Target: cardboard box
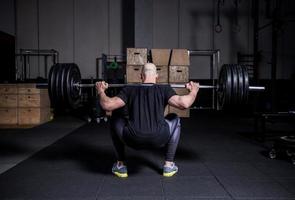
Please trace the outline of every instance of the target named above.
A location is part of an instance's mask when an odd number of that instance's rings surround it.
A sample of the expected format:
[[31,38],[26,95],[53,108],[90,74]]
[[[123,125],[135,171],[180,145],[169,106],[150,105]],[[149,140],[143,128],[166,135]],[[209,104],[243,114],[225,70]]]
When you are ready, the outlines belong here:
[[156,65],[164,66],[168,66],[169,64],[171,53],[171,49],[151,49],[152,62]]
[[182,65],[188,66],[190,65],[190,61],[189,54],[187,49],[173,49],[172,52],[170,63],[170,65],[180,65],[184,66]]
[[143,65],[147,63],[147,49],[145,48],[127,48],[127,65]]

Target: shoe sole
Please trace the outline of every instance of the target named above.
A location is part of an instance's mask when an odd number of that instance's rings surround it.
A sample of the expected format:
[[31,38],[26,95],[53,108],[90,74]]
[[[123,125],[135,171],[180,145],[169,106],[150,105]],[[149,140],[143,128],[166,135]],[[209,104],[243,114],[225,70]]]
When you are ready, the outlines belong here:
[[177,173],[177,171],[172,171],[174,172],[164,173],[163,172],[163,176],[166,177],[171,177]]
[[129,176],[127,175],[129,174],[125,173],[114,172],[112,173],[121,178],[126,178]]

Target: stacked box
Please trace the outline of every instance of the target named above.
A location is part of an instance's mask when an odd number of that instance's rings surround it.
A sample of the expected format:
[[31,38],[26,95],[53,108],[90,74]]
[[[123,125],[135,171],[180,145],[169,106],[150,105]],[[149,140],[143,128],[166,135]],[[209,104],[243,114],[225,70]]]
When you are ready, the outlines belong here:
[[127,65],[126,68],[126,73],[127,83],[140,83],[142,82],[141,77],[142,65]]
[[0,84],[0,124],[3,125],[37,125],[49,121],[51,117],[50,103],[48,94],[47,89],[37,89],[34,84]]
[[147,49],[145,48],[127,48],[127,58],[126,75],[127,83],[140,83],[142,82],[141,77],[141,72],[143,65],[147,63]]
[[18,124],[21,125],[29,125],[40,124],[49,121],[51,117],[50,104],[50,102],[47,89],[37,89],[34,84],[20,84],[22,85],[18,85],[18,97],[19,101],[18,116]]
[[189,80],[189,67],[190,63],[188,50],[186,49],[173,49],[172,52],[170,64],[169,69],[169,82],[172,83],[187,83]]
[[[171,49],[152,49],[151,54],[152,62],[156,65],[158,74],[158,83],[187,83],[189,80],[189,67],[190,63],[189,56],[187,49],[173,49],[171,52]],[[141,72],[143,65],[147,63],[147,49],[143,48],[127,48],[127,60],[126,73],[127,83],[141,83]],[[177,114],[181,117],[189,117],[189,109],[183,110],[177,109],[171,106],[167,106],[165,110],[165,115],[172,112]],[[188,90],[184,89],[175,89],[176,93],[180,95],[188,94]]]
[[17,123],[17,107],[18,103],[17,86],[16,84],[1,84],[0,87],[0,124],[11,125],[16,125]]
[[168,83],[168,68],[170,57],[171,50],[169,49],[153,49],[151,50],[152,62],[156,65],[157,69],[158,77],[157,82],[160,83]]
[[[189,82],[189,66],[190,64],[189,53],[187,49],[173,49],[172,51],[169,68],[169,83],[184,84],[188,82]],[[179,115],[177,116],[184,117],[189,117],[189,109],[182,110],[169,106],[169,113],[175,113]],[[180,95],[184,95],[189,93],[187,89],[175,89],[176,93]]]

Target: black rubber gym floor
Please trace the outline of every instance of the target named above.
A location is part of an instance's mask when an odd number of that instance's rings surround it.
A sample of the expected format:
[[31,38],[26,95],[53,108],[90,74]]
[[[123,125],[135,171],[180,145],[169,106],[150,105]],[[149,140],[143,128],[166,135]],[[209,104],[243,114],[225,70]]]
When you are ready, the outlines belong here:
[[248,133],[253,132],[253,121],[249,119],[207,114],[194,113],[190,119],[182,119],[182,134],[176,157],[176,162],[179,167],[179,172],[176,176],[169,178],[162,177],[163,150],[143,151],[137,151],[127,148],[129,178],[125,179],[116,178],[110,173],[112,165],[115,160],[111,140],[108,133],[108,125],[90,123],[79,128],[0,175],[0,199],[91,199],[126,200],[133,199],[156,200],[180,200],[218,199],[222,200],[235,199],[295,199],[295,167],[289,162],[283,159],[271,160],[266,157],[267,150],[265,146],[248,137]]

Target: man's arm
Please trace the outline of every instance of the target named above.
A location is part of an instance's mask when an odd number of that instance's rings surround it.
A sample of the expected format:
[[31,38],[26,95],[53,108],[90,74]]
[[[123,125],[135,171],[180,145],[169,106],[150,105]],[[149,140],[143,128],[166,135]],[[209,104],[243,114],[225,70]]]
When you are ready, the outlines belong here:
[[103,81],[101,82],[97,82],[96,84],[96,88],[98,93],[100,104],[104,110],[111,111],[122,107],[125,106],[125,103],[121,98],[117,97],[109,97],[105,94],[105,90],[108,88],[108,84]]
[[199,84],[191,81],[192,82],[190,82],[186,84],[186,88],[190,91],[189,94],[180,96],[181,95],[175,95],[171,97],[168,101],[168,104],[174,107],[181,109],[186,109],[190,107],[194,102],[197,96],[197,95],[199,88]]

